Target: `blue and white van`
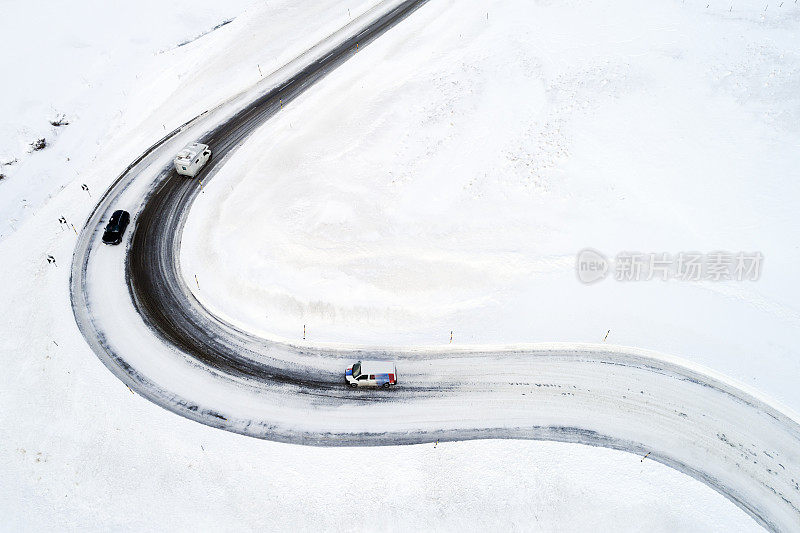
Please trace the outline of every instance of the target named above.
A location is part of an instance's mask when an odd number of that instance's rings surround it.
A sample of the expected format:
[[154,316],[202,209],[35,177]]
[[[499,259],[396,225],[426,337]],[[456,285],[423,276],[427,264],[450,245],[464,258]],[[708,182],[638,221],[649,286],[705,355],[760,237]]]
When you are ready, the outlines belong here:
[[397,374],[396,365],[391,362],[367,361],[359,361],[346,369],[345,374],[345,379],[348,385],[353,388],[364,387],[379,387],[388,388],[397,384]]

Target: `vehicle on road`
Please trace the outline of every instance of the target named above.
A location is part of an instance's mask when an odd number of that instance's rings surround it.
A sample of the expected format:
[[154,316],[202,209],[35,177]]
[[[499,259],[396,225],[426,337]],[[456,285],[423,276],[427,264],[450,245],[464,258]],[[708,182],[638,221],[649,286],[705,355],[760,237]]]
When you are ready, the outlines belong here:
[[111,245],[116,245],[120,243],[123,235],[130,221],[130,216],[128,212],[123,210],[117,210],[111,216],[103,234],[102,239],[103,243]]
[[388,388],[397,384],[397,376],[396,365],[392,362],[366,361],[359,361],[346,369],[345,374],[345,379],[349,386],[353,388],[364,387],[379,387]]
[[208,145],[194,142],[188,145],[177,154],[174,160],[174,165],[177,173],[185,176],[194,177],[203,167],[207,163],[211,156],[211,151]]

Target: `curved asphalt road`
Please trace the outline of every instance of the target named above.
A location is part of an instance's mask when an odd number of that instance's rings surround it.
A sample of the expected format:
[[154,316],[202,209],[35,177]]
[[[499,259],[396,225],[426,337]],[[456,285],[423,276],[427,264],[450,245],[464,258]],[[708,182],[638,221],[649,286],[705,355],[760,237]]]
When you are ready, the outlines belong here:
[[[371,41],[426,2],[421,0],[395,3],[368,24],[343,31],[352,33],[332,49],[323,50],[276,87],[233,112],[220,108],[193,120],[157,143],[123,173],[103,197],[82,232],[73,258],[71,292],[75,318],[86,340],[107,367],[134,390],[159,405],[199,422],[261,438],[313,445],[379,445],[482,438],[546,439],[603,446],[640,453],[690,475],[719,491],[770,530],[800,529],[800,426],[795,419],[722,378],[664,357],[629,349],[572,345],[452,351],[365,349],[310,349],[269,341],[243,331],[213,315],[194,298],[181,274],[177,259],[188,210],[200,191],[196,181],[177,176],[165,162],[186,139],[210,143],[214,156],[200,176],[206,183],[248,135],[303,91]],[[342,373],[346,361],[387,358],[397,360],[401,385],[391,391],[353,391],[344,386]],[[124,332],[113,316],[119,306],[108,286],[96,281],[100,272],[117,261],[124,261],[129,304],[141,318],[140,332]],[[137,199],[126,253],[118,257],[98,242],[103,222],[123,198]]]

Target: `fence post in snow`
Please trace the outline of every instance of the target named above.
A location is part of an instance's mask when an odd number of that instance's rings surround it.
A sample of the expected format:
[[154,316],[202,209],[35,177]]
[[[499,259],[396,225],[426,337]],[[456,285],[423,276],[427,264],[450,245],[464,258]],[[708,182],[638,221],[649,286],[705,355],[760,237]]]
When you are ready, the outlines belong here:
[[304,323],[303,328],[303,340],[307,339],[306,338],[306,326]]
[[450,339],[449,343],[452,343],[453,341],[453,332],[451,329],[450,335]]
[[606,341],[610,333],[610,329],[609,329],[606,334],[604,338],[603,342],[607,342]]
[[195,273],[196,286],[197,284],[198,291],[199,289],[199,283],[197,275]]

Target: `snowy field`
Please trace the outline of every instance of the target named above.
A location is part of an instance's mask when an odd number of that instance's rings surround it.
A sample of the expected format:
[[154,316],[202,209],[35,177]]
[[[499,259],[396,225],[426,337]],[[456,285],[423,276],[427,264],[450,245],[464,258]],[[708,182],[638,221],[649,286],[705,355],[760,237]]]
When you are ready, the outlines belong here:
[[[448,343],[467,344],[562,341],[601,342],[610,329],[609,342],[674,354],[710,366],[800,410],[796,341],[800,336],[800,285],[793,278],[800,251],[796,243],[800,228],[792,199],[800,198],[797,170],[800,165],[800,8],[794,4],[729,3],[663,2],[642,8],[638,2],[539,4],[521,1],[488,3],[443,1],[427,4],[400,30],[385,36],[269,122],[217,175],[192,210],[183,241],[182,268],[197,297],[214,312],[267,337],[299,341],[306,325],[307,341],[395,345]],[[606,281],[587,287],[575,275],[575,254],[587,246],[613,257],[619,252],[762,252],[764,261],[759,282]]]
[[[304,323],[312,340],[383,343],[445,343],[452,329],[461,343],[555,340],[598,341],[611,328],[614,341],[680,354],[748,382],[798,408],[790,387],[798,364],[789,358],[798,332],[797,289],[788,276],[799,249],[790,239],[797,228],[785,198],[796,198],[798,69],[796,8],[705,6],[668,3],[642,11],[638,5],[531,6],[520,1],[488,5],[435,0],[291,106],[239,151],[203,194],[187,228],[183,260],[187,276],[202,279],[201,299],[219,313],[275,338],[297,339]],[[738,531],[757,527],[741,510],[701,483],[651,461],[622,452],[556,443],[492,441],[382,448],[322,449],[263,442],[211,429],[173,415],[129,392],[88,350],[72,319],[67,288],[74,234],[61,215],[79,228],[99,194],[126,165],[166,131],[246,88],[367,8],[369,2],[327,1],[257,5],[253,2],[137,4],[125,12],[92,4],[17,6],[1,22],[4,37],[28,45],[2,56],[24,83],[0,88],[0,156],[17,163],[0,168],[0,256],[7,282],[0,287],[5,319],[0,330],[0,459],[5,469],[0,491],[1,530],[246,529],[350,530],[354,513],[380,517],[362,529],[486,529],[501,524],[519,529],[681,530]],[[770,263],[758,285],[662,286],[658,284],[581,286],[572,271],[575,252],[586,245],[608,252],[724,248],[762,251]],[[353,478],[347,468],[357,456],[367,464],[387,465],[388,477]],[[26,142],[41,135],[53,143],[41,152],[27,153]],[[72,122],[56,129],[46,121],[61,112]],[[231,23],[179,47],[230,18]],[[243,304],[229,308],[230,294]]]
[[[0,164],[0,173],[6,176],[0,184],[0,241],[21,224],[25,217],[73,182],[96,185],[99,194],[135,157],[169,131],[215,105],[247,89],[373,4],[371,0],[319,0],[305,6],[286,0],[271,3],[263,10],[255,0],[172,2],[168,8],[151,0],[127,5],[81,2],[68,4],[53,2],[34,8],[23,3],[5,5],[0,30],[6,39],[20,44],[20,49],[3,53],[4,70],[16,74],[19,83],[4,83],[0,109]],[[29,143],[45,137],[47,148],[31,154]],[[70,125],[53,128],[48,121],[63,114]],[[248,6],[253,8],[234,25],[218,26],[243,14]],[[230,49],[235,49],[236,61],[231,61]],[[313,23],[308,22],[310,12],[316,13]]]

